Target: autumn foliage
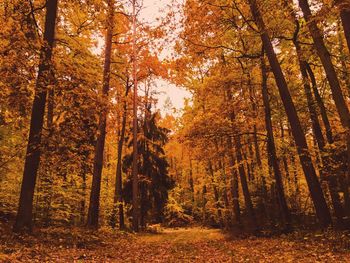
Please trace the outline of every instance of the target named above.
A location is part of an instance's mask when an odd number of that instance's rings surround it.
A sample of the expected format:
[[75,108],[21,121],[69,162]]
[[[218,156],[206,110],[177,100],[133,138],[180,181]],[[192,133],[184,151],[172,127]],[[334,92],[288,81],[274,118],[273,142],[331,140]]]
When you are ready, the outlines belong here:
[[[70,227],[78,231],[87,226],[90,235],[101,229],[108,232],[107,239],[115,234],[128,246],[134,242],[125,232],[110,233],[111,229],[146,231],[154,224],[164,227],[184,227],[196,225],[216,228],[241,235],[295,234],[298,240],[298,230],[350,231],[350,2],[346,0],[268,0],[226,1],[170,0],[154,23],[148,23],[139,17],[143,7],[140,1],[96,0],[81,1],[53,0],[5,0],[0,3],[0,218],[3,234],[10,237],[9,224],[15,233],[33,233],[33,229],[46,229],[50,233],[50,227]],[[191,95],[184,100],[181,108],[172,107],[171,99],[158,91],[160,83],[166,83],[168,89],[185,90]],[[188,230],[168,231],[167,235],[184,238]],[[228,249],[232,246],[220,235],[219,239]],[[348,236],[341,234],[342,242],[348,242]],[[41,230],[38,239],[42,239],[46,230]]]

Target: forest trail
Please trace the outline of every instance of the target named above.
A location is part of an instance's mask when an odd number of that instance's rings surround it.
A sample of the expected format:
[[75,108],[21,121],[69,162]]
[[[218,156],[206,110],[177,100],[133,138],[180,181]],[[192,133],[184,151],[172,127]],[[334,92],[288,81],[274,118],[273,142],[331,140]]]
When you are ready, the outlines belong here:
[[330,248],[320,242],[318,245],[310,243],[307,238],[302,241],[290,240],[286,237],[276,238],[259,238],[255,237],[245,238],[234,237],[223,233],[221,230],[196,227],[190,228],[166,229],[157,234],[142,234],[136,241],[138,247],[137,251],[143,251],[136,258],[141,261],[150,262],[350,262],[350,254],[333,253]]
[[257,237],[232,237],[219,230],[196,227],[189,228],[162,229],[156,233],[125,234],[117,233],[112,235],[101,231],[95,236],[82,233],[66,232],[41,232],[40,236],[23,238],[19,243],[11,243],[15,240],[6,240],[5,246],[3,241],[0,251],[0,262],[350,262],[350,254],[339,248],[341,244],[332,243],[329,238],[321,235],[297,236],[285,236],[269,238]]

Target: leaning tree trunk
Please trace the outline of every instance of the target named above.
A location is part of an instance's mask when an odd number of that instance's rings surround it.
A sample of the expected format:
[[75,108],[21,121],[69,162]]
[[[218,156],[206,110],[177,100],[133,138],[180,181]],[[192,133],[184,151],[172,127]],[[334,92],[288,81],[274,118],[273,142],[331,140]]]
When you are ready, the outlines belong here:
[[256,23],[259,29],[262,42],[270,63],[271,68],[275,77],[280,96],[284,106],[291,128],[296,145],[299,157],[310,192],[317,216],[321,225],[325,227],[331,224],[331,216],[319,181],[314,167],[312,161],[307,144],[307,142],[298,117],[295,106],[293,102],[283,73],[274,50],[263,20],[257,5],[256,0],[249,0],[250,8]]
[[271,112],[268,92],[267,85],[267,72],[264,57],[262,57],[261,61],[262,83],[262,94],[265,113],[265,123],[267,134],[268,142],[267,140],[268,157],[269,165],[273,167],[274,175],[276,184],[278,199],[281,210],[282,217],[285,224],[285,228],[288,230],[291,226],[291,217],[289,209],[286,201],[283,184],[282,177],[277,157],[274,139],[273,128],[271,118]]
[[[258,107],[255,96],[255,89],[251,82],[251,78],[250,74],[248,74],[248,78],[249,96],[252,107],[253,117],[256,121],[258,118]],[[255,156],[256,160],[259,170],[263,169],[262,168],[262,164],[261,157],[258,140],[257,131],[257,126],[255,122],[254,121],[253,128],[253,136],[254,144]]]
[[320,30],[317,25],[317,22],[313,19],[308,0],[299,0],[299,5],[302,10],[304,17],[307,22],[309,30],[314,42],[314,47],[315,47],[324,69],[332,92],[332,96],[336,106],[340,119],[342,125],[346,130],[347,156],[347,167],[348,165],[347,174],[345,180],[346,187],[348,188],[349,185],[350,175],[350,113],[341,89],[340,84],[335,68],[332,63],[331,56],[324,42],[323,37]]
[[336,5],[338,5],[340,9],[340,16],[342,24],[344,30],[344,34],[346,39],[349,51],[350,51],[350,2],[346,0],[335,0]]
[[307,0],[299,0],[299,4],[303,12],[305,20],[307,21],[308,27],[314,42],[314,46],[321,61],[327,77],[332,93],[333,98],[338,112],[340,117],[341,122],[344,128],[348,129],[350,126],[350,114],[344,98],[336,72],[331,60],[331,56],[323,41],[323,37],[318,27],[316,21],[312,17],[311,11]]
[[41,152],[40,151],[40,147],[47,93],[47,87],[50,83],[50,76],[52,67],[51,62],[52,53],[54,42],[55,28],[57,13],[58,0],[48,0],[46,3],[46,12],[45,21],[44,42],[41,49],[39,67],[36,83],[34,100],[32,108],[30,127],[24,169],[23,178],[20,195],[18,211],[15,224],[13,229],[15,232],[28,231],[32,231],[32,221],[33,199],[36,181],[39,165]]
[[[303,81],[304,90],[306,95],[307,103],[308,108],[312,125],[312,130],[317,143],[319,149],[321,153],[321,158],[324,164],[325,162],[324,154],[325,141],[317,115],[314,100],[312,94],[307,72],[306,61],[302,59],[302,52],[297,37],[297,33],[293,39],[293,40],[297,53],[299,65]],[[339,225],[343,225],[343,218],[344,214],[343,209],[341,202],[340,197],[337,191],[336,174],[330,174],[329,176],[325,176],[325,172],[323,168],[320,169],[321,178],[326,178],[331,198],[333,208]],[[295,23],[298,29],[299,27],[299,23],[295,18]]]
[[88,213],[87,226],[93,228],[98,228],[100,197],[101,182],[103,163],[104,148],[105,144],[108,101],[108,96],[110,85],[110,73],[111,59],[112,43],[114,23],[114,0],[108,0],[108,7],[107,30],[105,41],[105,56],[103,76],[102,101],[104,104],[101,113],[99,117],[99,132],[95,148],[95,155],[93,169],[92,188],[91,188],[89,208]]
[[305,64],[309,78],[310,78],[312,84],[312,88],[315,99],[318,107],[320,111],[322,121],[324,125],[326,131],[326,135],[327,141],[330,144],[334,143],[332,129],[330,123],[327,112],[326,108],[318,90],[315,76],[309,64],[306,62]]

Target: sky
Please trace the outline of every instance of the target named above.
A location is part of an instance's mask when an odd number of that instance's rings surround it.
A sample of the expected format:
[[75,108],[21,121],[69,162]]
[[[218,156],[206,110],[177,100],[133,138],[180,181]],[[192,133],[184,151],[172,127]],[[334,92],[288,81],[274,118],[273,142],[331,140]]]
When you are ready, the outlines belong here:
[[[183,107],[185,98],[189,98],[191,96],[189,92],[182,88],[176,86],[164,80],[156,80],[154,89],[161,94],[158,95],[158,108],[164,111],[164,104],[169,97],[171,102],[173,107],[179,110]],[[140,14],[139,19],[148,23],[156,23],[156,18],[164,16],[164,12],[161,11],[169,4],[170,4],[170,0],[143,0],[143,8]],[[171,52],[171,48],[169,45],[168,49],[166,46],[164,52],[170,54]]]

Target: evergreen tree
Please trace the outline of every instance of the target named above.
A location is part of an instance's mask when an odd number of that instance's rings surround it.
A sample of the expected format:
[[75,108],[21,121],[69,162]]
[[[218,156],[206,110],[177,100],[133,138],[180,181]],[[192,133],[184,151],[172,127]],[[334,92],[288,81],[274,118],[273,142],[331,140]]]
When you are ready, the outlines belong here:
[[[164,217],[163,210],[168,198],[168,191],[172,188],[174,183],[168,174],[168,163],[165,156],[164,147],[168,140],[169,130],[158,125],[157,121],[159,117],[159,112],[151,113],[149,107],[146,111],[143,121],[143,125],[138,125],[143,128],[143,133],[138,140],[138,150],[139,156],[138,160],[139,182],[140,218],[140,224],[143,229],[148,221],[148,217],[152,218],[152,223],[159,223],[163,221]],[[123,170],[129,174],[124,191],[125,200],[128,204],[131,202],[132,190],[132,180],[130,172],[131,171],[132,159],[132,152],[124,157],[123,164]],[[132,140],[128,143],[128,148],[132,148]]]

